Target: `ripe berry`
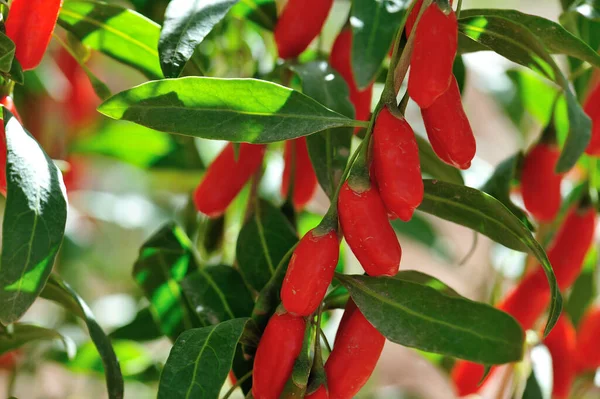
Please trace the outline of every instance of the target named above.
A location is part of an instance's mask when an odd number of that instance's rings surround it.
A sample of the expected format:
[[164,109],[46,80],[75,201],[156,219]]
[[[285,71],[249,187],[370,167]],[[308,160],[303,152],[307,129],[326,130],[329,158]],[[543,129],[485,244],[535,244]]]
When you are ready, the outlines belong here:
[[600,367],[600,345],[598,345],[598,337],[600,333],[600,307],[592,307],[585,314],[581,321],[577,332],[576,347],[576,367],[578,372],[594,370]]
[[318,183],[309,154],[305,136],[297,139],[286,141],[285,145],[284,158],[285,163],[281,189],[281,193],[284,198],[288,196],[290,180],[293,168],[294,176],[292,201],[296,209],[301,209],[311,200],[317,188]]
[[562,314],[551,332],[544,340],[544,344],[548,349],[552,358],[553,376],[553,386],[552,397],[556,399],[568,399],[569,397],[575,376],[575,364],[576,342],[576,332],[571,322],[566,315]]

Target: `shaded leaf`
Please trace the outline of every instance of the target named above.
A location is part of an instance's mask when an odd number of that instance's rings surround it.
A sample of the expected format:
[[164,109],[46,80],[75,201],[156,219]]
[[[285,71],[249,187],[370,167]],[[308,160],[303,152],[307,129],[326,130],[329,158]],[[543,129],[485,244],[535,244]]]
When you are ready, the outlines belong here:
[[134,319],[129,323],[116,329],[109,334],[109,338],[116,340],[131,340],[139,342],[150,341],[158,339],[163,337],[163,332],[161,332],[154,319],[154,316],[149,307],[139,310]]
[[2,250],[0,270],[0,322],[5,325],[16,321],[27,311],[42,290],[50,274],[64,235],[67,215],[67,203],[65,190],[60,171],[35,140],[4,106],[4,127],[6,134],[7,157],[6,161],[7,199],[3,223]]
[[9,334],[5,332],[0,333],[0,354],[17,349],[24,345],[33,341],[48,340],[60,340],[64,343],[66,348],[68,349],[67,340],[62,334],[55,330],[29,324],[15,323],[12,327],[11,333]]
[[418,135],[415,135],[419,150],[419,155],[422,173],[434,178],[456,184],[464,185],[464,181],[461,172],[457,169],[440,160],[440,158],[436,155],[428,141],[424,138]]
[[452,297],[460,297],[460,295],[453,289],[440,280],[434,277],[422,272],[414,270],[402,270],[396,275],[392,278],[415,283],[432,288],[441,293],[447,296]]
[[523,393],[522,399],[544,399],[544,395],[542,394],[541,389],[537,380],[534,372],[532,372],[528,378],[526,384],[525,389]]
[[15,53],[15,44],[7,35],[0,31],[0,72],[6,73],[10,73],[13,66],[13,62]]
[[277,19],[277,12],[275,0],[244,0],[237,3],[232,9],[231,14],[236,17],[250,20],[258,24],[265,29],[272,31],[274,30]]
[[429,221],[418,213],[414,213],[410,221],[406,222],[399,219],[395,219],[390,222],[395,231],[401,235],[407,237],[432,250],[438,255],[448,261],[452,261],[452,257],[446,245],[440,238],[440,233]]
[[266,81],[251,79],[226,79],[202,77],[188,77],[149,82],[117,94],[106,101],[99,108],[100,112],[114,119],[128,120],[156,130],[210,139],[216,139],[237,142],[264,143],[286,140],[303,136],[333,127],[353,126],[356,122],[324,107],[309,97],[288,88]]
[[583,270],[573,285],[565,305],[565,310],[568,314],[574,325],[577,326],[590,305],[592,304],[597,296],[597,269],[598,253],[596,248],[592,247],[585,260]]

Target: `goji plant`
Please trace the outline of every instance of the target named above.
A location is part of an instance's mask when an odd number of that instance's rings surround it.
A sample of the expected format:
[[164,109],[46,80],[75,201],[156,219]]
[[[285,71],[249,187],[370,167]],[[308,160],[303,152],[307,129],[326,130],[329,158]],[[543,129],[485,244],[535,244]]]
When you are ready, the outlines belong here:
[[600,396],[594,374],[600,366],[600,315],[596,282],[600,136],[600,4],[593,0],[552,0],[554,19],[507,8],[499,0],[496,8],[476,8],[480,1],[423,0],[10,0],[0,2],[0,102],[3,122],[0,132],[0,194],[4,198],[0,262],[0,387],[11,397],[159,398],[164,399],[417,397],[442,399],[455,397],[588,399]]

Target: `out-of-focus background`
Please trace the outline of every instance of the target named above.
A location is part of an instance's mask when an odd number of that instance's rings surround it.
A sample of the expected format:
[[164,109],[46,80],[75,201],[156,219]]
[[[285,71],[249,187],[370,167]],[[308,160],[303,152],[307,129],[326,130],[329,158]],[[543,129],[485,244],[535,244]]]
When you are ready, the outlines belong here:
[[[78,291],[89,304],[102,327],[109,332],[128,324],[147,303],[132,277],[132,269],[142,243],[165,222],[174,219],[183,223],[194,213],[188,201],[205,168],[225,143],[173,136],[126,123],[111,121],[93,111],[99,103],[85,74],[55,39],[42,65],[26,75],[26,86],[16,86],[15,99],[26,128],[36,137],[52,158],[62,161],[70,204],[67,233],[55,270]],[[470,170],[464,173],[466,184],[477,188],[485,181],[498,163],[533,141],[549,117],[550,104],[538,100],[548,84],[533,74],[494,54],[485,52],[464,55],[467,75],[463,101],[477,139],[477,156]],[[501,247],[465,228],[437,220],[418,212],[410,224],[396,224],[403,250],[402,268],[420,270],[437,277],[466,297],[488,302],[493,294],[504,291],[523,270],[525,257]],[[83,328],[73,317],[48,301],[38,300],[22,320],[57,329],[72,339],[79,348],[74,359],[68,361],[60,344],[38,343],[27,346],[22,355],[16,380],[7,371],[0,371],[0,398],[11,387],[18,398],[101,398],[106,396],[100,361]],[[442,399],[455,397],[446,372],[447,362],[443,359],[388,343],[374,375],[360,397]],[[257,72],[252,58],[259,58],[258,72],[265,74],[275,65],[273,36],[232,19],[218,27],[200,47],[205,69],[210,76],[251,77]],[[156,396],[159,365],[165,361],[172,344],[165,338],[141,344],[128,340],[115,340],[115,346],[126,380],[126,398],[144,399]],[[88,63],[93,72],[116,93],[147,80],[140,74],[95,52]],[[464,0],[463,8],[511,8],[557,20],[560,10],[559,0],[528,0],[524,1]],[[267,156],[268,165],[260,189],[264,197],[280,203],[279,187],[283,165],[281,147],[271,146]],[[350,1],[337,1],[318,44],[327,53],[337,33],[347,18]],[[314,225],[328,205],[325,195],[320,192],[299,219],[307,226]],[[132,0],[130,6],[154,16],[158,23],[167,2],[160,0]],[[418,133],[424,132],[417,106],[411,102],[406,117]],[[224,237],[232,252],[223,256],[222,262],[231,262],[238,226],[233,226]],[[351,251],[345,250],[348,271],[362,272]],[[326,332],[332,339],[340,312],[335,312]],[[375,104],[382,88],[377,85],[373,100]],[[58,26],[56,34],[65,40],[64,31]]]

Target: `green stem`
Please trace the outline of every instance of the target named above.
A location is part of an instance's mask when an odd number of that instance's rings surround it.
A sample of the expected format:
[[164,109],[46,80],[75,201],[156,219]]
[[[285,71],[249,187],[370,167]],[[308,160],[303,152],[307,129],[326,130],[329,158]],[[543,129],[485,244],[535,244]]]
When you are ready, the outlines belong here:
[[462,10],[462,4],[463,0],[458,0],[457,8],[456,13],[456,18],[459,19],[461,10]]
[[332,351],[332,349],[322,329],[319,326],[319,333],[329,353],[333,352]]
[[250,370],[250,371],[240,378],[227,392],[223,397],[222,399],[227,399],[232,395],[234,391],[238,388],[253,374],[253,370]]

